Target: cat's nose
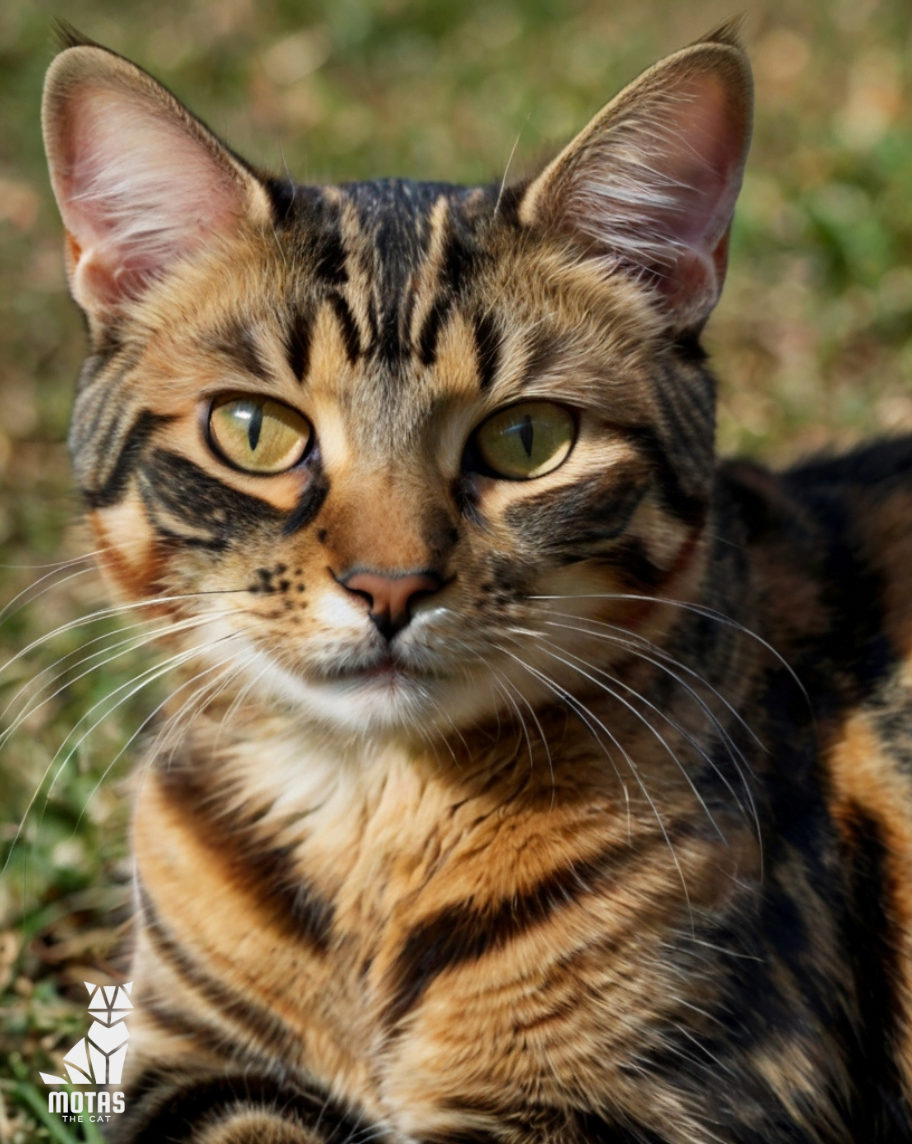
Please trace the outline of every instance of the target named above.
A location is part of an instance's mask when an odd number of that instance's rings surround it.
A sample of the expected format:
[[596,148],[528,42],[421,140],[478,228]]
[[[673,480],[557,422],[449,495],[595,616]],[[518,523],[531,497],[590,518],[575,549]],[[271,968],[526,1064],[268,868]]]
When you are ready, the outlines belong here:
[[369,614],[376,627],[386,639],[390,640],[410,622],[412,605],[417,597],[435,593],[442,585],[442,580],[435,573],[421,572],[389,576],[367,571],[358,571],[338,579],[340,583],[351,592],[367,599],[370,605]]

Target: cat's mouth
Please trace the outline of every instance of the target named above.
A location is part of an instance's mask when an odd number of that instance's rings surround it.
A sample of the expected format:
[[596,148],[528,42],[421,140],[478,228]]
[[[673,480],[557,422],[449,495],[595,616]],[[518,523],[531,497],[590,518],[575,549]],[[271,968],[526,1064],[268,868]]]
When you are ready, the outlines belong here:
[[427,666],[420,666],[397,655],[390,649],[359,663],[341,665],[325,674],[328,681],[360,685],[408,683],[427,679],[438,674],[429,670]]
[[386,654],[367,665],[354,669],[348,673],[348,678],[355,680],[372,681],[391,681],[401,676],[411,676],[415,673],[410,670],[390,653]]

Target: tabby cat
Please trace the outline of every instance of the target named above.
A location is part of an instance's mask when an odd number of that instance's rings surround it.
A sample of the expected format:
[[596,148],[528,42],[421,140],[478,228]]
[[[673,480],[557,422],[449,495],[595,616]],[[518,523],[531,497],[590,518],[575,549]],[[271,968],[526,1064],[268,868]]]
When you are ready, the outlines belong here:
[[49,69],[43,117],[52,181],[64,220],[70,290],[87,317],[91,349],[81,374],[70,442],[78,481],[111,590],[168,629],[175,662],[193,665],[171,702],[182,731],[139,767],[134,821],[137,921],[127,1111],[112,1120],[112,1139],[135,1144],[321,1144],[368,1141],[432,1144],[840,1144],[912,1141],[912,440],[893,440],[775,474],[753,464],[714,461],[714,384],[698,339],[723,285],[732,214],[750,138],[750,67],[730,28],[663,60],[622,92],[535,178],[476,188],[388,179],[319,188],[268,177],[245,164],[142,69],[72,35]]

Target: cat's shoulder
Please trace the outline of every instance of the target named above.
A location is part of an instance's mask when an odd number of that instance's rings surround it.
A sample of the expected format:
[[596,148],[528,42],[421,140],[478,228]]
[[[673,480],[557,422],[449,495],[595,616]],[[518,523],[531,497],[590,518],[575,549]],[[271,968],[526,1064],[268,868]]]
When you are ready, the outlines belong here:
[[748,460],[723,462],[718,471],[717,495],[726,538],[750,551],[749,562],[773,643],[818,688],[832,695],[841,710],[865,702],[896,704],[895,681],[906,680],[899,700],[908,703],[908,680],[912,679],[912,434],[870,442],[841,453],[821,454],[778,472]]

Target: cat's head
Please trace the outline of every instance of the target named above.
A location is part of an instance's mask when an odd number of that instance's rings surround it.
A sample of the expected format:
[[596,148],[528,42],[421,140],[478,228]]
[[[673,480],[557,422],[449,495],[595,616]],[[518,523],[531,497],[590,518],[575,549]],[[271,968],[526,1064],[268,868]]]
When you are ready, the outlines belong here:
[[669,618],[650,598],[692,595],[702,573],[705,523],[713,476],[714,393],[696,341],[724,278],[729,229],[750,135],[751,77],[741,49],[727,31],[669,57],[629,86],[536,177],[512,186],[471,189],[387,180],[334,187],[295,186],[259,175],[224,146],[169,93],[141,70],[97,45],[73,42],[54,59],[45,88],[44,127],[52,180],[64,221],[70,290],[88,318],[93,348],[81,376],[71,436],[74,464],[107,575],[119,594],[165,614],[209,663],[300,708],[306,716],[360,731],[418,726],[424,734],[586,690],[590,663],[623,657],[625,631],[654,636]]

